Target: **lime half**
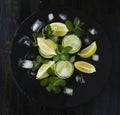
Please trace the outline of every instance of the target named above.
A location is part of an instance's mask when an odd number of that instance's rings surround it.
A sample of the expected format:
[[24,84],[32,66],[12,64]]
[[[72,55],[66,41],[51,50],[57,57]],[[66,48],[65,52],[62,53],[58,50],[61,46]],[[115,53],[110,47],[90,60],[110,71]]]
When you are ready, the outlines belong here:
[[74,53],[78,52],[80,49],[82,44],[81,39],[77,36],[73,34],[72,35],[68,35],[63,38],[62,42],[62,46],[65,47],[69,46],[73,48],[72,49],[69,53],[73,54]]
[[58,77],[62,79],[66,79],[72,76],[73,72],[74,72],[74,68],[73,64],[68,61],[60,61],[56,63],[55,72]]

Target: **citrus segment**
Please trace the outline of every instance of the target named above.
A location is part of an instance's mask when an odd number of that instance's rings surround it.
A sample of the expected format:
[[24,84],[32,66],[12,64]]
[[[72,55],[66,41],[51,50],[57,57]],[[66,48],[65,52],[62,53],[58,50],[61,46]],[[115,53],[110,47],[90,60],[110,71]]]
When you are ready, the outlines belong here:
[[53,31],[53,35],[58,36],[63,36],[67,34],[68,30],[65,24],[60,22],[54,22],[50,24],[51,28]]
[[95,41],[87,47],[80,51],[82,52],[78,53],[79,56],[83,58],[87,58],[92,56],[96,51],[97,49],[97,45]]
[[55,51],[57,47],[56,43],[55,43],[51,40],[50,39],[38,38],[37,40],[39,48],[39,51],[43,57],[48,58],[50,58],[54,56],[55,54],[56,56],[56,52]]
[[53,68],[53,65],[56,63],[53,61],[49,61],[48,63],[42,64],[37,73],[36,78],[36,79],[40,79],[38,80],[45,78],[49,76],[49,73],[48,75],[47,71],[49,68]]
[[96,68],[91,64],[87,62],[83,61],[78,61],[74,63],[75,68],[80,71],[86,73],[92,73],[96,72]]

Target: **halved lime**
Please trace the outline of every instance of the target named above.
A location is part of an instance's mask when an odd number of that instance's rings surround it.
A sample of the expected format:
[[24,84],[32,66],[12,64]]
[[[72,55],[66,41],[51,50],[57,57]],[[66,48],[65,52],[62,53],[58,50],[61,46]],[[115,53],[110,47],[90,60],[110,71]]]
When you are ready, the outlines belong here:
[[79,56],[83,58],[87,58],[92,56],[96,51],[97,49],[97,45],[95,40],[94,42],[87,47],[80,51],[82,52],[78,53]]
[[38,80],[45,78],[49,76],[49,73],[48,75],[47,71],[49,68],[53,68],[53,67],[55,63],[55,61],[49,61],[48,63],[42,64],[37,73],[36,78],[36,79],[40,79]]
[[96,72],[96,68],[94,67],[95,66],[87,62],[83,61],[78,61],[74,63],[75,68],[80,71],[86,73],[92,73]]
[[74,68],[73,64],[68,61],[58,61],[56,64],[55,68],[55,72],[58,77],[62,79],[66,79],[72,76],[73,72],[74,72]]
[[73,48],[72,49],[69,53],[73,54],[74,53],[78,52],[80,49],[82,44],[81,39],[77,36],[73,34],[72,35],[68,35],[63,38],[62,42],[62,46],[65,47],[69,46]]
[[50,39],[38,38],[37,39],[38,45],[39,47],[39,51],[43,57],[48,58],[50,58],[54,56],[55,54],[56,56],[56,52],[55,51],[57,47],[57,44],[51,40]]
[[54,22],[50,24],[51,28],[53,31],[53,35],[58,36],[63,36],[67,34],[68,30],[65,24],[60,22]]

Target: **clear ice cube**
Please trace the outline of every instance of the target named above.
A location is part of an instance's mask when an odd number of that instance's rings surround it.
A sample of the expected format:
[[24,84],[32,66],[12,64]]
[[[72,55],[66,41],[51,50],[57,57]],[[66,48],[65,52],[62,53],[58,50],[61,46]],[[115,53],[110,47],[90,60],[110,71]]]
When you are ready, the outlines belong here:
[[33,66],[33,64],[31,60],[21,59],[19,59],[18,64],[19,67],[27,69],[31,69]]
[[30,69],[30,70],[27,71],[27,74],[29,78],[36,78],[36,73]]
[[32,42],[32,41],[28,36],[24,35],[23,37],[18,40],[18,44],[25,45],[29,47],[31,46]]
[[92,56],[92,60],[95,61],[99,61],[99,55],[97,54],[95,54]]
[[48,21],[52,21],[54,18],[54,17],[53,13],[49,13],[48,16]]
[[75,79],[76,81],[77,82],[83,84],[87,83],[86,82],[82,74],[80,75],[82,76],[78,76],[78,74]]
[[73,96],[73,89],[71,88],[65,87],[64,90],[64,94],[66,94],[72,96]]
[[92,35],[97,35],[98,33],[96,29],[94,28],[92,28],[88,30]]
[[34,50],[31,50],[27,52],[24,58],[30,60],[31,60],[35,59],[37,54],[36,54]]
[[60,13],[59,16],[62,20],[67,20],[67,18],[68,18],[66,14]]
[[32,27],[31,25],[31,29],[33,32],[37,32],[42,28],[43,24],[43,22],[38,19],[33,23]]

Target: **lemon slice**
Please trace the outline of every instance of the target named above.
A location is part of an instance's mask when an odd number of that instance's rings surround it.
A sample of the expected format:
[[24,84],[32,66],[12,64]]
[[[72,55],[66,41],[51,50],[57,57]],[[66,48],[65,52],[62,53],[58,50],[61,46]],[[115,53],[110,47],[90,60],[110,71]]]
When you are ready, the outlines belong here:
[[91,64],[87,62],[83,61],[78,61],[74,63],[75,68],[80,71],[86,73],[92,73],[96,72],[96,68]]
[[58,36],[63,36],[67,34],[68,30],[65,24],[60,22],[54,22],[50,24],[51,28],[53,31],[53,35]]
[[55,54],[56,56],[56,52],[55,51],[57,47],[57,44],[52,41],[53,40],[41,38],[37,38],[38,45],[40,54],[44,57],[46,58],[50,58],[54,56]]
[[73,34],[72,35],[68,35],[64,37],[62,41],[62,45],[63,47],[70,46],[72,47],[72,49],[69,53],[73,54],[74,53],[78,52],[80,49],[82,44],[81,39],[77,36]]
[[55,68],[55,72],[58,77],[62,79],[66,79],[70,77],[72,76],[70,75],[72,75],[74,71],[74,67],[73,64],[72,64],[68,61],[59,61],[58,63],[57,61]]
[[96,51],[97,49],[97,45],[95,40],[94,42],[87,47],[80,51],[82,52],[78,53],[79,56],[83,58],[87,58],[92,56]]
[[50,68],[54,68],[51,66],[54,66],[55,62],[56,61],[49,61],[48,63],[42,64],[37,73],[36,78],[36,79],[40,79],[38,80],[45,78],[49,76],[49,73],[48,75],[47,70]]

